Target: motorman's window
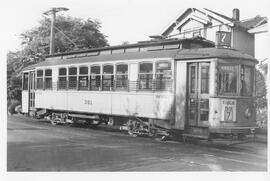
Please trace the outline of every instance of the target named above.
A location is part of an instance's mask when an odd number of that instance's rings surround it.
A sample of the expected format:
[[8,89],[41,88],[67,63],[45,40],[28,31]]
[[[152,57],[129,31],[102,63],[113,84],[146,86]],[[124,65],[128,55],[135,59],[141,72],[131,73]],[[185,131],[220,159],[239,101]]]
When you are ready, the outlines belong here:
[[88,86],[89,88],[88,84],[89,80],[88,82],[88,67],[80,67],[79,70],[79,90],[88,90]]
[[139,81],[138,79],[139,89],[142,90],[152,90],[153,84],[153,64],[151,63],[141,63],[139,66]]
[[157,62],[156,65],[156,90],[171,90],[172,88],[172,75],[171,62],[165,61],[167,62]]
[[69,81],[68,85],[69,89],[77,89],[77,67],[70,67],[69,70]]
[[237,84],[238,66],[236,65],[220,65],[219,68],[219,90],[220,94],[236,94],[237,92]]
[[252,67],[247,66],[243,66],[242,64],[241,69],[241,95],[246,96],[252,96],[253,90],[253,78],[254,76]]
[[127,90],[128,86],[128,65],[126,64],[120,64],[116,66],[116,89],[119,90]]
[[101,86],[100,87],[101,83],[100,85],[101,78],[100,73],[101,73],[100,68],[100,66],[92,66],[91,69],[90,84],[90,90],[100,90]]
[[38,86],[35,88],[39,89],[43,89],[43,70],[37,70],[37,76],[36,80],[37,82],[36,86]]
[[109,91],[113,89],[114,76],[114,72],[113,68],[114,69],[113,65],[104,65],[103,68],[102,84],[102,90],[107,91]]
[[23,90],[28,90],[28,82],[29,74],[28,73],[24,73],[23,76]]
[[209,93],[209,65],[202,65],[201,68],[201,93]]
[[50,69],[46,69],[45,72],[45,89],[52,89],[52,70]]
[[67,69],[65,68],[61,68],[59,69],[58,84],[58,89],[62,90],[60,89],[66,89],[67,87]]

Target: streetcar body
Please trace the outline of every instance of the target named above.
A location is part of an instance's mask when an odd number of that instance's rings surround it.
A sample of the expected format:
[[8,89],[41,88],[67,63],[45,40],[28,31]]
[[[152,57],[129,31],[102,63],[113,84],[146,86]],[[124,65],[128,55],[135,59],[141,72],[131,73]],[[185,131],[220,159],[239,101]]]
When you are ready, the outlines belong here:
[[[208,138],[223,135],[239,135],[250,134],[252,129],[256,127],[256,119],[254,103],[254,78],[255,72],[254,68],[257,61],[252,57],[232,49],[216,48],[209,41],[194,39],[186,39],[182,40],[176,40],[144,43],[87,50],[78,52],[65,53],[48,56],[46,61],[26,68],[23,73],[22,109],[24,113],[35,115],[40,109],[51,115],[57,113],[61,121],[84,119],[92,123],[105,121],[105,122],[121,120],[120,124],[125,126],[133,134],[145,133],[160,129],[177,131],[182,135]],[[52,120],[58,116],[51,116]]]

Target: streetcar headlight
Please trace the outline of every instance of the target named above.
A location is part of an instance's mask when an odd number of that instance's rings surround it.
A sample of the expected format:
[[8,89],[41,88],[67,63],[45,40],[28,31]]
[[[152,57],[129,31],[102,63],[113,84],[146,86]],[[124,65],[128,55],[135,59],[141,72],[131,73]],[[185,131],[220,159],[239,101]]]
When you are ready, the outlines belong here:
[[247,109],[246,107],[245,114],[244,112],[245,117],[249,119],[251,117],[252,113],[251,109],[250,108],[249,106]]

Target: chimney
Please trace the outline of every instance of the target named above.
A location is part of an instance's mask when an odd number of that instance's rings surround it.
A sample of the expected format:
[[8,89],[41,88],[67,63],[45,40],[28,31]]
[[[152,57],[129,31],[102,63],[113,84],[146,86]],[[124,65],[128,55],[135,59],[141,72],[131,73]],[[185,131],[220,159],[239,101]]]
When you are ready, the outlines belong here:
[[237,21],[241,20],[240,19],[240,10],[236,8],[234,9],[233,10],[233,17],[232,18]]

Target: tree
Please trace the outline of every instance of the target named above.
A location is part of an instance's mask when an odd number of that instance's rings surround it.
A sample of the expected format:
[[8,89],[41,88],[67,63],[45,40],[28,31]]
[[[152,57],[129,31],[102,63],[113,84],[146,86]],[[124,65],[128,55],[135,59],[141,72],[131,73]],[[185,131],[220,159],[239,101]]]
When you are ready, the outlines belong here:
[[[7,82],[8,92],[12,91],[19,87],[18,82],[20,82],[21,76],[21,70],[28,65],[37,63],[45,60],[45,56],[49,54],[50,25],[50,19],[46,18],[39,22],[38,26],[26,31],[21,34],[22,43],[22,50],[12,52],[8,52],[7,57]],[[84,49],[101,47],[108,46],[108,43],[105,35],[100,32],[101,24],[98,20],[92,20],[89,18],[85,20],[68,16],[57,16],[55,22],[55,53],[66,52],[80,49]],[[13,94],[13,92],[10,97],[7,98],[14,99],[18,93]],[[75,47],[74,42],[76,45]]]
[[[66,52],[78,49],[85,49],[92,48],[103,47],[108,45],[105,34],[104,36],[100,31],[101,23],[96,20],[92,21],[89,17],[86,21],[80,18],[75,18],[68,16],[57,16],[55,23],[55,53]],[[50,19],[47,18],[40,21],[40,25],[32,29],[21,34],[23,48],[22,55],[27,57],[30,62],[36,62],[44,60],[44,55],[49,55],[50,24]],[[72,42],[68,40],[70,38]],[[74,43],[77,45],[75,47]]]

